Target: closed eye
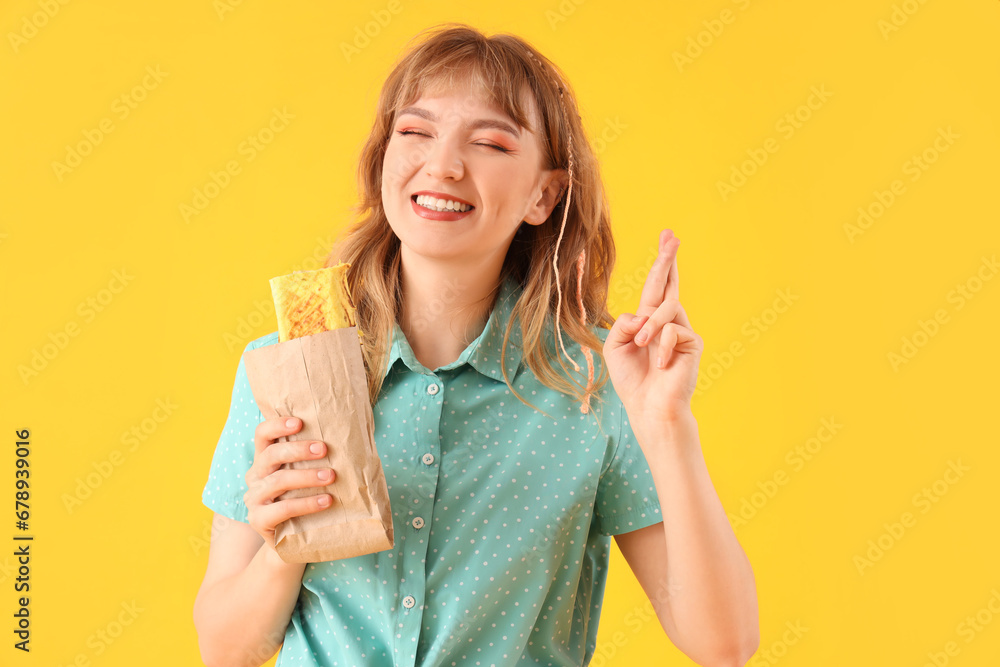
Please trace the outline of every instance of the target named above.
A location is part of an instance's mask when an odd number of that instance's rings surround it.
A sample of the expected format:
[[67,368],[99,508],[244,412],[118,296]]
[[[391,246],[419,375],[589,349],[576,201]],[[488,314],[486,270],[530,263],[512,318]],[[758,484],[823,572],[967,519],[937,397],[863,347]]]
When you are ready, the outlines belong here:
[[479,143],[476,145],[487,146],[496,150],[503,153],[510,153],[510,150],[500,146],[492,144],[486,143]]
[[[475,145],[479,145],[492,148],[500,152],[505,153],[510,153],[510,150],[498,145],[487,143],[478,143]],[[409,135],[430,136],[424,133],[411,130],[404,130],[400,131],[397,131],[397,134],[402,135]]]

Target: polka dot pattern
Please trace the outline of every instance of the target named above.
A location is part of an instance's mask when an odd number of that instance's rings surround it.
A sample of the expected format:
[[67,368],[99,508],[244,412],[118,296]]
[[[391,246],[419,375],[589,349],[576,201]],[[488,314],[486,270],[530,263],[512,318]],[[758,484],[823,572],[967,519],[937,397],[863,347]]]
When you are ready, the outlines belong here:
[[[504,383],[500,363],[503,329],[521,288],[508,279],[483,333],[452,363],[431,371],[417,361],[399,326],[395,325],[382,393],[374,408],[375,441],[385,474],[394,521],[395,547],[375,554],[306,565],[299,597],[276,665],[326,666],[515,665],[576,666],[589,662],[594,653],[612,537],[663,521],[649,468],[610,380],[591,402],[594,414],[582,415],[576,401],[541,384],[521,361],[519,327],[513,327],[506,362],[515,389],[550,417],[523,404]],[[202,501],[213,511],[246,523],[244,476],[253,459],[253,431],[262,418],[254,401],[240,360],[229,415],[214,456]],[[248,344],[248,350],[278,342],[276,333]],[[568,353],[582,360],[582,350],[566,339]],[[594,329],[603,341],[608,330]]]

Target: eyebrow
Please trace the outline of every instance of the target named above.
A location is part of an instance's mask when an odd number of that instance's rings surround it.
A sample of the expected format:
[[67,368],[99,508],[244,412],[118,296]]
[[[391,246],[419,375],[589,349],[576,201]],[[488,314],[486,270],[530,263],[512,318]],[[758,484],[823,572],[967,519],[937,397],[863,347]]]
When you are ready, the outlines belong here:
[[[520,139],[520,132],[511,125],[503,121],[495,119],[476,119],[467,124],[464,128],[469,130],[486,129],[490,129],[502,131],[510,134],[515,138]],[[400,110],[397,116],[397,118],[406,114],[414,115],[425,119],[432,122],[438,122],[437,116],[430,111],[419,107],[410,106]]]

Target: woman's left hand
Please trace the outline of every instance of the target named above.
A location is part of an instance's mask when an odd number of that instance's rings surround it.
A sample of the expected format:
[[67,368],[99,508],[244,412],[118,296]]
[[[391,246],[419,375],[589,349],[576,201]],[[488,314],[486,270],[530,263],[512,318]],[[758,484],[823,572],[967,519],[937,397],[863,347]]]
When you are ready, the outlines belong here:
[[646,278],[636,314],[624,313],[617,318],[605,342],[603,353],[612,382],[629,415],[642,418],[647,424],[669,424],[678,414],[690,413],[690,401],[695,389],[703,342],[693,330],[679,301],[678,274],[676,260],[679,241],[668,228],[660,234],[659,253]]

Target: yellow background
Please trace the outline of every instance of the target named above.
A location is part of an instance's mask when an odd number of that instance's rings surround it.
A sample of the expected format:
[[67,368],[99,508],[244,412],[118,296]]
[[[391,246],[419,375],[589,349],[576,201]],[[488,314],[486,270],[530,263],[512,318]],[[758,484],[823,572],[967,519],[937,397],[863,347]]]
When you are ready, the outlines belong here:
[[[0,450],[0,563],[0,664],[200,665],[190,610],[205,567],[210,513],[199,501],[214,447],[226,416],[236,363],[245,342],[273,330],[268,278],[317,265],[354,204],[356,156],[369,130],[378,88],[408,39],[427,26],[450,19],[525,37],[567,71],[602,162],[619,247],[611,312],[634,309],[661,228],[671,227],[680,239],[681,300],[706,346],[694,408],[709,469],[728,513],[753,515],[735,529],[754,566],[760,602],[761,648],[754,665],[923,665],[932,653],[952,665],[993,665],[1000,654],[1000,619],[987,606],[1000,584],[996,514],[998,359],[996,341],[1000,284],[983,262],[999,253],[1000,4],[994,0],[804,3],[787,0],[689,3],[519,2],[456,8],[455,3],[400,0],[396,14],[382,0],[332,3],[196,2],[10,0],[0,8],[0,133],[0,266],[3,294],[2,440]],[[594,665],[691,664],[652,622],[636,622],[646,599],[618,551],[614,552]],[[32,652],[13,650],[14,430],[32,432]],[[241,169],[199,215],[185,221],[179,209],[233,159]],[[269,124],[275,108],[294,116],[252,160],[239,146]],[[69,173],[52,167],[103,123],[113,128]],[[847,226],[898,182],[901,193],[852,241]],[[109,467],[89,496],[68,508],[67,496]],[[18,373],[43,348],[53,355],[35,377]],[[750,176],[724,198],[717,185],[742,168]],[[131,621],[110,644],[98,639],[120,616]],[[368,25],[369,43],[348,58],[343,51]],[[920,343],[914,356],[893,367],[905,339]],[[137,88],[142,100],[124,117],[121,99]],[[131,450],[120,439],[133,428],[148,430]],[[770,140],[766,163],[740,166]],[[871,542],[889,547],[860,571]],[[938,154],[934,139],[950,127],[953,141]],[[795,297],[790,306],[770,311],[781,290]],[[794,448],[811,445],[815,453],[798,465]],[[916,173],[912,159],[925,153],[934,162]],[[177,406],[155,422],[158,400]],[[165,74],[143,86],[148,66]],[[951,461],[969,470],[945,477]],[[742,343],[742,355],[725,358],[733,343]],[[959,307],[958,284],[973,296]],[[62,349],[50,347],[75,324]],[[822,419],[842,425],[831,437]],[[798,112],[799,128],[780,123]]]

